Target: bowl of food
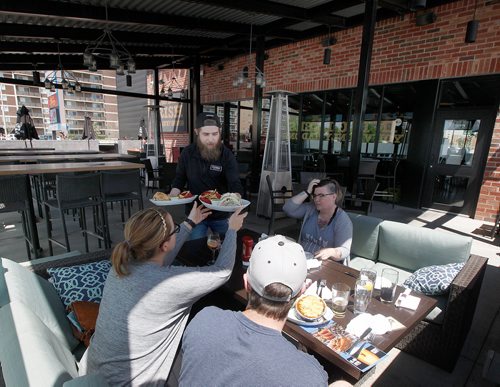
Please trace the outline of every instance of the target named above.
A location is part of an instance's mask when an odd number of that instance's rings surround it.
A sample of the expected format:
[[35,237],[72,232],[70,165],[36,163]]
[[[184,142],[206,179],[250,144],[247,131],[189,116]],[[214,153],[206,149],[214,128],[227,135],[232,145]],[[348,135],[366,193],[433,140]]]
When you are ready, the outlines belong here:
[[324,300],[316,295],[303,295],[296,301],[295,306],[296,314],[302,319],[306,321],[314,321],[324,316],[327,307]]

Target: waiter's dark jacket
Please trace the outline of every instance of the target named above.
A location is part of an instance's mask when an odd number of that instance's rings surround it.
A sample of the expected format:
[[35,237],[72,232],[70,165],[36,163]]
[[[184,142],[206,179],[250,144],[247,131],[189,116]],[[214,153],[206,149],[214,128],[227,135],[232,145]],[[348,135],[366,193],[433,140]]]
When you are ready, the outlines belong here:
[[[243,187],[240,180],[238,164],[232,152],[222,144],[222,150],[219,159],[215,161],[208,161],[203,159],[196,144],[192,144],[183,149],[178,162],[176,172],[176,176],[172,183],[172,187],[180,189],[182,191],[186,189],[192,193],[198,195],[205,191],[215,189],[222,194],[228,192],[237,192],[243,195]],[[230,214],[223,212],[213,211],[208,219],[213,220],[227,218]],[[191,205],[186,206],[186,213],[189,213]]]

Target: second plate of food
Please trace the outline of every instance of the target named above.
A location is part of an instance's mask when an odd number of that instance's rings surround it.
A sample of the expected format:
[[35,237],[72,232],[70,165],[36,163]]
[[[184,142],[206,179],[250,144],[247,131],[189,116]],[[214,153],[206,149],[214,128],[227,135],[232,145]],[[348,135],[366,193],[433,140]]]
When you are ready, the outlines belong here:
[[244,199],[240,199],[240,204],[238,205],[222,205],[220,204],[221,200],[212,200],[212,203],[202,203],[204,206],[212,210],[226,212],[233,212],[237,210],[238,208],[243,207],[247,207],[250,203],[250,201]]
[[196,199],[197,195],[193,195],[185,191],[180,194],[185,194],[192,195],[188,197],[170,196],[161,192],[157,192],[150,201],[154,204],[158,206],[172,206],[191,203]]

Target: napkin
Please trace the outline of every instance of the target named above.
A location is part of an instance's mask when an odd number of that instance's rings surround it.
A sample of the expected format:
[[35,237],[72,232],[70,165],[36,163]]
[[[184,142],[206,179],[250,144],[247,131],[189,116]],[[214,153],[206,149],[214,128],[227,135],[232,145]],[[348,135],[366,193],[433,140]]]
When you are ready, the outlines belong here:
[[[317,285],[318,285],[317,281],[313,281],[309,287],[306,290],[304,294],[309,295],[313,294],[317,294]],[[328,286],[323,287],[322,296],[323,300],[331,300],[332,296],[332,294],[331,290]],[[321,260],[320,263],[321,265]]]
[[418,307],[420,300],[418,297],[410,295],[411,291],[411,289],[407,289],[402,293],[401,293],[395,303],[395,306],[398,307],[406,308],[412,310],[416,310]]
[[380,314],[374,315],[367,313],[360,314],[350,321],[346,328],[347,332],[354,335],[358,337],[368,328],[372,328],[372,333],[376,335],[381,335],[391,331],[391,324],[389,320],[384,316]]

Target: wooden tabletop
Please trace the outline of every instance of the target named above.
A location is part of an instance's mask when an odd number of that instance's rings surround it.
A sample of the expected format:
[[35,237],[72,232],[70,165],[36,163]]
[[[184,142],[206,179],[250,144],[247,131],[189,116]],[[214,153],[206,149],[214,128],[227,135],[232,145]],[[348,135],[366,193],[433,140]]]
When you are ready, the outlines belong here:
[[[421,300],[417,311],[394,307],[394,304],[385,304],[380,301],[379,294],[375,289],[373,297],[366,311],[372,314],[380,314],[393,317],[406,327],[405,328],[374,337],[372,343],[385,352],[391,349],[422,320],[427,316],[437,303],[435,299],[418,294]],[[337,367],[354,379],[359,380],[363,375],[358,369],[344,359],[337,353],[325,345],[304,329],[294,323],[286,322],[284,332],[289,335],[307,348],[308,352],[319,354],[330,363]],[[243,286],[243,275],[247,269],[241,264],[241,254],[242,246],[241,239],[243,235],[250,235],[256,243],[260,235],[254,231],[243,229],[238,232],[236,260],[232,275],[224,287],[234,299],[246,306],[246,293]],[[334,282],[343,282],[354,288],[355,282],[359,274],[357,270],[332,261],[324,261],[321,268],[310,272],[307,277],[314,281],[325,278],[330,289]],[[206,244],[206,238],[185,242],[178,255],[178,259],[185,264],[191,266],[201,266],[206,264],[210,258],[211,254]],[[351,296],[347,312],[344,318],[334,318],[334,320],[345,328],[354,317],[353,308],[353,300]],[[398,287],[396,297],[405,289]]]
[[144,168],[144,165],[140,163],[134,163],[122,161],[105,161],[101,162],[78,162],[58,163],[36,164],[26,164],[4,165],[0,165],[0,176],[5,175],[28,175],[50,173],[83,172],[96,171],[113,170],[136,169]]
[[0,152],[11,151],[32,151],[49,150],[55,150],[55,148],[49,147],[42,147],[40,148],[0,148]]
[[50,154],[41,155],[35,154],[30,154],[11,156],[6,156],[0,153],[0,163],[6,164],[9,163],[27,163],[46,162],[51,161],[55,162],[67,160],[69,161],[74,160],[86,160],[91,161],[94,159],[110,160],[123,159],[137,159],[137,156],[126,154],[113,153],[91,154],[60,154],[62,155]]

